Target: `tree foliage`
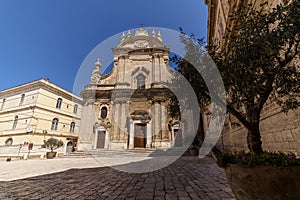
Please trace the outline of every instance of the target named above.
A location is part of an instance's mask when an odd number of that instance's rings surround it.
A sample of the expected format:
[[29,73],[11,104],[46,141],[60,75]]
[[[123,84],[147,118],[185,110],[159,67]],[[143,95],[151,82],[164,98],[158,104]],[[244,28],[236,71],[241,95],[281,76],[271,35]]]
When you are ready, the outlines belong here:
[[[232,14],[231,18],[233,26],[227,29],[221,45],[208,47],[208,52],[216,64],[222,76],[226,91],[227,111],[238,119],[248,130],[247,142],[250,151],[256,153],[262,153],[261,140],[259,129],[259,124],[261,112],[267,100],[270,98],[280,106],[285,113],[300,106],[299,98],[300,92],[299,44],[300,40],[300,1],[294,1],[287,6],[279,5],[271,9],[267,3],[262,4],[259,10],[254,9],[252,5],[241,6]],[[185,60],[174,56],[173,59],[178,65],[181,73],[185,75],[197,93],[200,105],[204,106],[208,103],[210,95],[203,82],[203,79],[194,72],[192,65]],[[198,61],[196,62],[206,64],[204,58],[199,47],[202,40],[195,41],[193,37],[182,37],[182,42],[189,48],[194,50],[185,52],[187,57],[197,55]],[[221,103],[223,101],[215,101]]]
[[53,152],[53,150],[54,150],[62,146],[63,146],[63,142],[62,141],[55,138],[50,138],[46,141],[45,141],[44,145],[48,148],[52,150],[50,151]]

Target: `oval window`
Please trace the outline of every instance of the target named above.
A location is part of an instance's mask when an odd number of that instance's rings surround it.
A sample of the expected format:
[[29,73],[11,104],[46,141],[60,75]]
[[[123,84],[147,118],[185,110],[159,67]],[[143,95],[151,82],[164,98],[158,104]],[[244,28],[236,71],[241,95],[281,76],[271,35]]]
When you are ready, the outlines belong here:
[[106,108],[105,106],[101,108],[101,112],[100,116],[103,120],[104,119],[107,117],[107,110],[108,112],[107,106]]

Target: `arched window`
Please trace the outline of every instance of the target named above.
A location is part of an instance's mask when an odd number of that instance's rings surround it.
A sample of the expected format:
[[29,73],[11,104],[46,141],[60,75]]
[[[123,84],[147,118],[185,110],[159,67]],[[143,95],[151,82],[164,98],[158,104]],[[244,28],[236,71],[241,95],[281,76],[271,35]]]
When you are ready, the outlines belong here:
[[13,140],[14,139],[10,138],[6,140],[5,143],[6,146],[11,146],[13,144]]
[[106,106],[103,106],[101,109],[100,117],[103,119],[105,119],[107,116],[108,110]]
[[137,89],[145,89],[145,76],[143,74],[139,74],[136,78],[137,82]]
[[77,114],[78,106],[79,105],[75,104],[73,109],[73,113],[76,114]]
[[60,110],[62,103],[62,98],[58,98],[57,101],[56,108],[59,108]]
[[56,118],[55,117],[52,121],[51,131],[52,130],[57,130],[58,126],[58,124],[59,120]]
[[75,129],[75,122],[71,122],[70,127],[70,132],[73,133],[74,133]]
[[18,121],[18,116],[15,116],[13,124],[12,129],[15,129],[17,125]]
[[19,105],[22,105],[24,101],[25,95],[26,94],[22,94],[21,97]]

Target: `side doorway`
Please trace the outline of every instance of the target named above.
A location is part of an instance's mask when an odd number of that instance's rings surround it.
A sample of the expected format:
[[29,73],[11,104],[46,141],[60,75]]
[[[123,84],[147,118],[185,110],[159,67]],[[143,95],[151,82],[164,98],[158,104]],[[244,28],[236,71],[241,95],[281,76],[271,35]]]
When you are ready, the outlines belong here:
[[135,124],[134,129],[134,147],[137,148],[146,148],[146,124]]
[[74,146],[72,141],[68,141],[66,147],[66,153],[72,153],[74,150]]
[[105,145],[105,141],[106,131],[98,130],[97,132],[96,147],[98,149],[103,149]]

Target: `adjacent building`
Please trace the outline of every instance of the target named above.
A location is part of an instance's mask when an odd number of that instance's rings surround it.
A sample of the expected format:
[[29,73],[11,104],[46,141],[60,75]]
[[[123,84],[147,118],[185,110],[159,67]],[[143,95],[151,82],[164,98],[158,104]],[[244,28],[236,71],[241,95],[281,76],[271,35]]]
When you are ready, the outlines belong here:
[[15,145],[33,143],[34,146],[41,146],[47,138],[54,137],[60,139],[67,145],[75,147],[77,142],[82,106],[82,99],[68,91],[52,83],[47,79],[41,79],[14,87],[1,91],[0,96],[0,146],[7,145]]
[[[271,151],[278,151],[295,152],[300,156],[300,109],[289,111],[288,114],[282,113],[280,108],[273,102],[269,99],[266,103],[262,111],[260,124],[263,149]],[[230,20],[230,16],[233,10],[240,4],[247,4],[251,3],[256,9],[265,0],[231,0],[233,1],[225,0],[206,0],[205,2],[208,6],[208,41],[209,45],[223,45],[225,41],[223,37],[226,32],[226,26],[229,30],[233,26],[235,22]],[[247,149],[247,131],[238,120],[231,115],[228,115],[223,132],[222,137],[219,141],[219,148],[227,150],[236,151]],[[272,1],[268,1],[270,8],[280,4],[286,4],[292,1],[290,0],[276,0]]]
[[[231,29],[232,26],[234,26],[235,22],[230,20],[230,16],[235,9],[241,4],[245,5],[250,4],[255,8],[259,8],[260,4],[264,2],[266,2],[266,0],[205,0],[205,3],[208,7],[208,31],[207,36],[208,40],[208,44],[218,45],[222,45],[225,42],[223,38],[222,38],[227,30],[225,29]],[[270,8],[271,8],[279,4],[286,4],[292,1],[293,0],[269,0],[268,3]]]

